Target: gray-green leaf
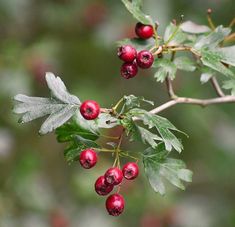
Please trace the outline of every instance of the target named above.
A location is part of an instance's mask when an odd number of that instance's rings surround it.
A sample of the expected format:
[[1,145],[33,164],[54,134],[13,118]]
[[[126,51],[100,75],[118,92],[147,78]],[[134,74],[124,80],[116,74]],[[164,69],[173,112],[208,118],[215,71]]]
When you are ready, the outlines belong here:
[[185,56],[180,56],[182,57],[178,57],[174,59],[174,63],[178,69],[191,72],[196,70],[196,67],[193,61],[189,58]]

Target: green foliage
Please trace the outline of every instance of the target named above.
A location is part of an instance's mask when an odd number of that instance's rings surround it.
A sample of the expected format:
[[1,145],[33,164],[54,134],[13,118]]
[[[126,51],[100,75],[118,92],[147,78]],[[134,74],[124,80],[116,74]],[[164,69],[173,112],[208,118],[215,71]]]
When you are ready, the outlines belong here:
[[231,95],[235,96],[235,79],[231,80],[229,80],[224,82],[223,88],[225,89],[229,89],[230,90],[231,88]]
[[187,35],[183,32],[181,28],[172,23],[170,23],[167,27],[165,31],[163,41],[164,39],[164,43],[168,43],[166,44],[172,46],[177,45],[182,43],[187,39]]
[[[161,136],[162,140],[165,144],[166,150],[171,151],[172,149],[173,148],[180,153],[183,149],[183,147],[181,141],[170,131],[177,131],[182,133],[184,133],[179,130],[170,122],[165,118],[159,116],[146,111],[147,110],[139,109],[131,109],[127,114],[127,115],[136,117],[143,122],[144,125],[147,125],[149,129],[155,128]],[[138,134],[133,136],[138,138]],[[145,138],[145,134],[140,137]],[[133,132],[136,133],[136,130]],[[146,131],[143,132],[146,133]]]
[[183,185],[182,181],[191,182],[192,180],[192,173],[190,170],[186,169],[186,167],[183,161],[178,159],[168,158],[168,154],[169,152],[165,150],[165,147],[163,143],[160,143],[155,149],[151,148],[146,149],[143,155],[143,161],[146,174],[149,180],[150,184],[155,191],[161,193],[159,194],[164,195],[166,191],[164,181],[164,179],[167,179],[170,183],[179,188],[183,190],[185,189],[184,185]]
[[123,3],[127,9],[132,15],[132,16],[140,22],[144,24],[148,24],[154,26],[154,23],[150,16],[143,13],[142,9],[141,11],[142,1],[140,0],[131,0],[133,1],[126,0],[122,0]]
[[19,120],[20,123],[25,123],[44,116],[49,115],[49,116],[42,125],[39,132],[41,134],[45,134],[54,130],[62,125],[70,119],[74,114],[77,110],[80,104],[80,100],[75,96],[68,93],[64,84],[60,78],[55,76],[51,73],[47,73],[46,78],[47,84],[51,92],[52,98],[31,97],[24,95],[19,94],[14,97],[14,100],[18,102],[14,107],[13,112],[19,114],[24,114]]

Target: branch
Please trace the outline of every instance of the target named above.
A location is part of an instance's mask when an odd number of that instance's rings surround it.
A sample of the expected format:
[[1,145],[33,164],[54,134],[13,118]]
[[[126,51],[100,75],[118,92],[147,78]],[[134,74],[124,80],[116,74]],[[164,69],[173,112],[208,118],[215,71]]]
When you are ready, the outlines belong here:
[[212,85],[214,88],[218,96],[222,97],[226,96],[225,95],[222,90],[216,78],[217,77],[212,77],[210,80],[212,84]]
[[177,104],[189,104],[198,105],[202,107],[206,107],[206,106],[214,104],[231,103],[235,102],[235,96],[223,96],[225,97],[221,97],[210,99],[198,99],[182,97],[178,97],[163,104],[150,111],[150,113],[155,114],[156,114],[165,110]]

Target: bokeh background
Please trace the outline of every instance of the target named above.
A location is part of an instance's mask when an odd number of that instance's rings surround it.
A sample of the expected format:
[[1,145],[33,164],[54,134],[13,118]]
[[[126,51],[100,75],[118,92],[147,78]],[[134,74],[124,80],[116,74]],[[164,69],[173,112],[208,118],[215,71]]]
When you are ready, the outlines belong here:
[[[41,120],[25,125],[18,125],[16,116],[12,114],[12,97],[19,93],[37,96],[49,96],[48,90],[45,85],[44,77],[45,71],[51,71],[62,77],[70,91],[82,99],[95,99],[105,107],[111,106],[124,94],[142,95],[158,104],[167,100],[165,86],[154,82],[151,70],[143,71],[133,80],[124,80],[119,74],[120,62],[116,56],[115,42],[121,38],[134,36],[134,26],[136,22],[125,9],[121,2],[116,0],[0,0],[0,227],[117,227],[121,226],[146,227],[218,227],[235,227],[235,136],[234,105],[211,106],[204,109],[193,106],[178,106],[161,113],[180,129],[188,133],[190,138],[183,138],[185,149],[181,157],[194,172],[193,183],[189,184],[184,192],[170,186],[166,196],[162,197],[152,190],[143,174],[138,180],[124,186],[122,190],[126,200],[126,211],[122,216],[115,218],[108,216],[104,207],[105,199],[97,196],[94,191],[93,186],[95,179],[111,165],[111,160],[105,156],[95,169],[84,171],[77,162],[68,166],[63,157],[63,145],[57,143],[54,134],[39,137],[37,131],[40,125]],[[234,16],[235,8],[234,0],[179,0],[175,1],[165,0],[144,0],[146,11],[159,21],[161,33],[170,20],[184,14],[186,20],[190,19],[198,23],[206,23],[206,10],[210,7],[214,10],[213,17],[215,23],[227,25]],[[199,74],[183,74],[179,72],[174,84],[178,94],[194,97],[211,97],[215,95],[210,84],[200,85]],[[137,152],[145,149],[141,145],[135,146],[131,144],[131,148]],[[126,144],[127,150],[130,145]]]

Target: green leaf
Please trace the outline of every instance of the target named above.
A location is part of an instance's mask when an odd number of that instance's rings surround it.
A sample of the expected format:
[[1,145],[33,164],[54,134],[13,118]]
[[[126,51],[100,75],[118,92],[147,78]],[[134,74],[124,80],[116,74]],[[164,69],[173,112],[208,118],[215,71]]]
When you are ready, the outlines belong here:
[[219,53],[210,50],[204,49],[203,49],[201,53],[202,57],[201,58],[202,63],[206,66],[211,68],[212,69],[221,73],[226,76],[230,77],[234,77],[234,73],[229,69],[221,63],[222,59],[222,58]]
[[118,125],[120,125],[120,123],[118,119],[114,117],[113,118],[110,114],[106,113],[100,113],[98,119],[95,120],[96,123],[98,128],[112,128]]
[[142,97],[137,97],[133,95],[128,95],[130,96],[124,96],[123,99],[124,106],[126,110],[128,110],[136,107],[140,107],[141,105],[141,103],[146,103],[152,105],[154,105],[154,102],[152,101],[146,100],[144,97],[140,96]]
[[178,69],[191,72],[196,70],[196,67],[194,63],[190,58],[183,56],[175,58],[173,62],[174,62],[175,65]]
[[131,141],[141,141],[145,144],[149,144],[150,146],[154,148],[157,147],[158,143],[155,141],[162,141],[162,138],[146,129],[140,126],[137,126],[136,123],[132,129],[131,134]]
[[183,33],[181,28],[179,27],[178,27],[172,23],[169,24],[171,25],[168,25],[165,31],[164,36],[164,42],[171,46],[173,45],[177,45],[182,43],[187,39],[187,35],[184,33]]
[[79,126],[74,118],[71,122],[67,123],[60,127],[56,129],[55,133],[56,133],[57,137],[57,141],[62,143],[64,142],[68,142],[69,144],[67,148],[65,149],[64,154],[65,158],[67,162],[71,163],[77,159],[81,151],[87,148],[95,147],[99,147],[95,141],[95,140],[99,138],[99,135],[81,127],[80,124]]
[[217,46],[218,46],[219,43],[223,41],[226,36],[230,34],[231,30],[230,28],[225,28],[221,25],[222,26],[218,26],[215,30],[208,34],[209,35],[199,37],[199,38],[195,44],[194,47],[195,49],[199,50],[203,48],[213,48]]
[[230,65],[235,66],[235,44],[234,46],[230,46],[221,48],[218,48],[214,51],[216,52],[220,55],[221,59],[221,61],[225,63]]
[[204,66],[205,67],[200,67],[200,69],[202,72],[201,76],[200,77],[200,81],[202,84],[207,83],[214,75],[215,77],[215,71],[208,67]]
[[130,45],[134,47],[137,51],[146,50],[150,49],[153,45],[153,40],[149,39],[151,40],[146,40],[138,38],[133,38],[131,39],[124,39],[117,42],[117,46]]
[[133,1],[126,0],[122,0],[123,3],[127,9],[132,15],[132,16],[140,22],[144,24],[148,24],[154,26],[154,23],[150,16],[143,13],[141,9],[141,2],[143,1],[137,0],[131,0]]
[[162,59],[156,59],[154,62],[153,67],[158,69],[157,70],[155,74],[154,73],[154,78],[158,79],[157,80],[157,81],[164,82],[167,76],[169,76],[172,81],[175,77],[177,69],[176,65],[171,61],[168,59],[164,59],[164,58]]
[[182,143],[180,141],[171,131],[177,131],[186,135],[186,134],[179,130],[168,120],[167,119],[154,114],[152,114],[144,110],[140,109],[133,109],[128,112],[129,116],[134,116],[143,121],[143,123],[149,127],[149,129],[154,128],[156,128],[165,144],[166,150],[171,151],[172,149],[173,148],[180,153],[183,149]]
[[64,84],[60,78],[55,76],[51,73],[46,73],[46,81],[49,88],[51,90],[52,98],[30,97],[25,95],[19,94],[14,97],[14,100],[18,102],[14,106],[13,112],[19,114],[23,114],[19,121],[19,122],[24,123],[49,115],[49,116],[42,125],[39,131],[40,134],[45,134],[50,132],[59,127],[69,120],[75,113],[80,105],[80,100],[75,96],[68,93]]
[[187,21],[183,22],[180,26],[180,27],[182,30],[183,31],[189,33],[196,34],[200,34],[205,33],[211,31],[209,27],[204,25],[199,25],[191,21]]
[[185,189],[185,187],[181,181],[190,182],[192,181],[192,173],[190,170],[186,169],[185,163],[181,160],[177,159],[168,158],[168,152],[166,151],[163,143],[160,143],[155,149],[151,148],[146,149],[143,156],[143,161],[145,169],[146,174],[149,180],[150,184],[155,191],[161,193],[159,194],[164,195],[166,191],[164,181],[166,179],[172,184],[177,187],[183,190]]
[[235,96],[235,79],[231,80],[229,80],[224,82],[223,88],[225,89],[229,89],[230,90],[231,88],[231,95]]

